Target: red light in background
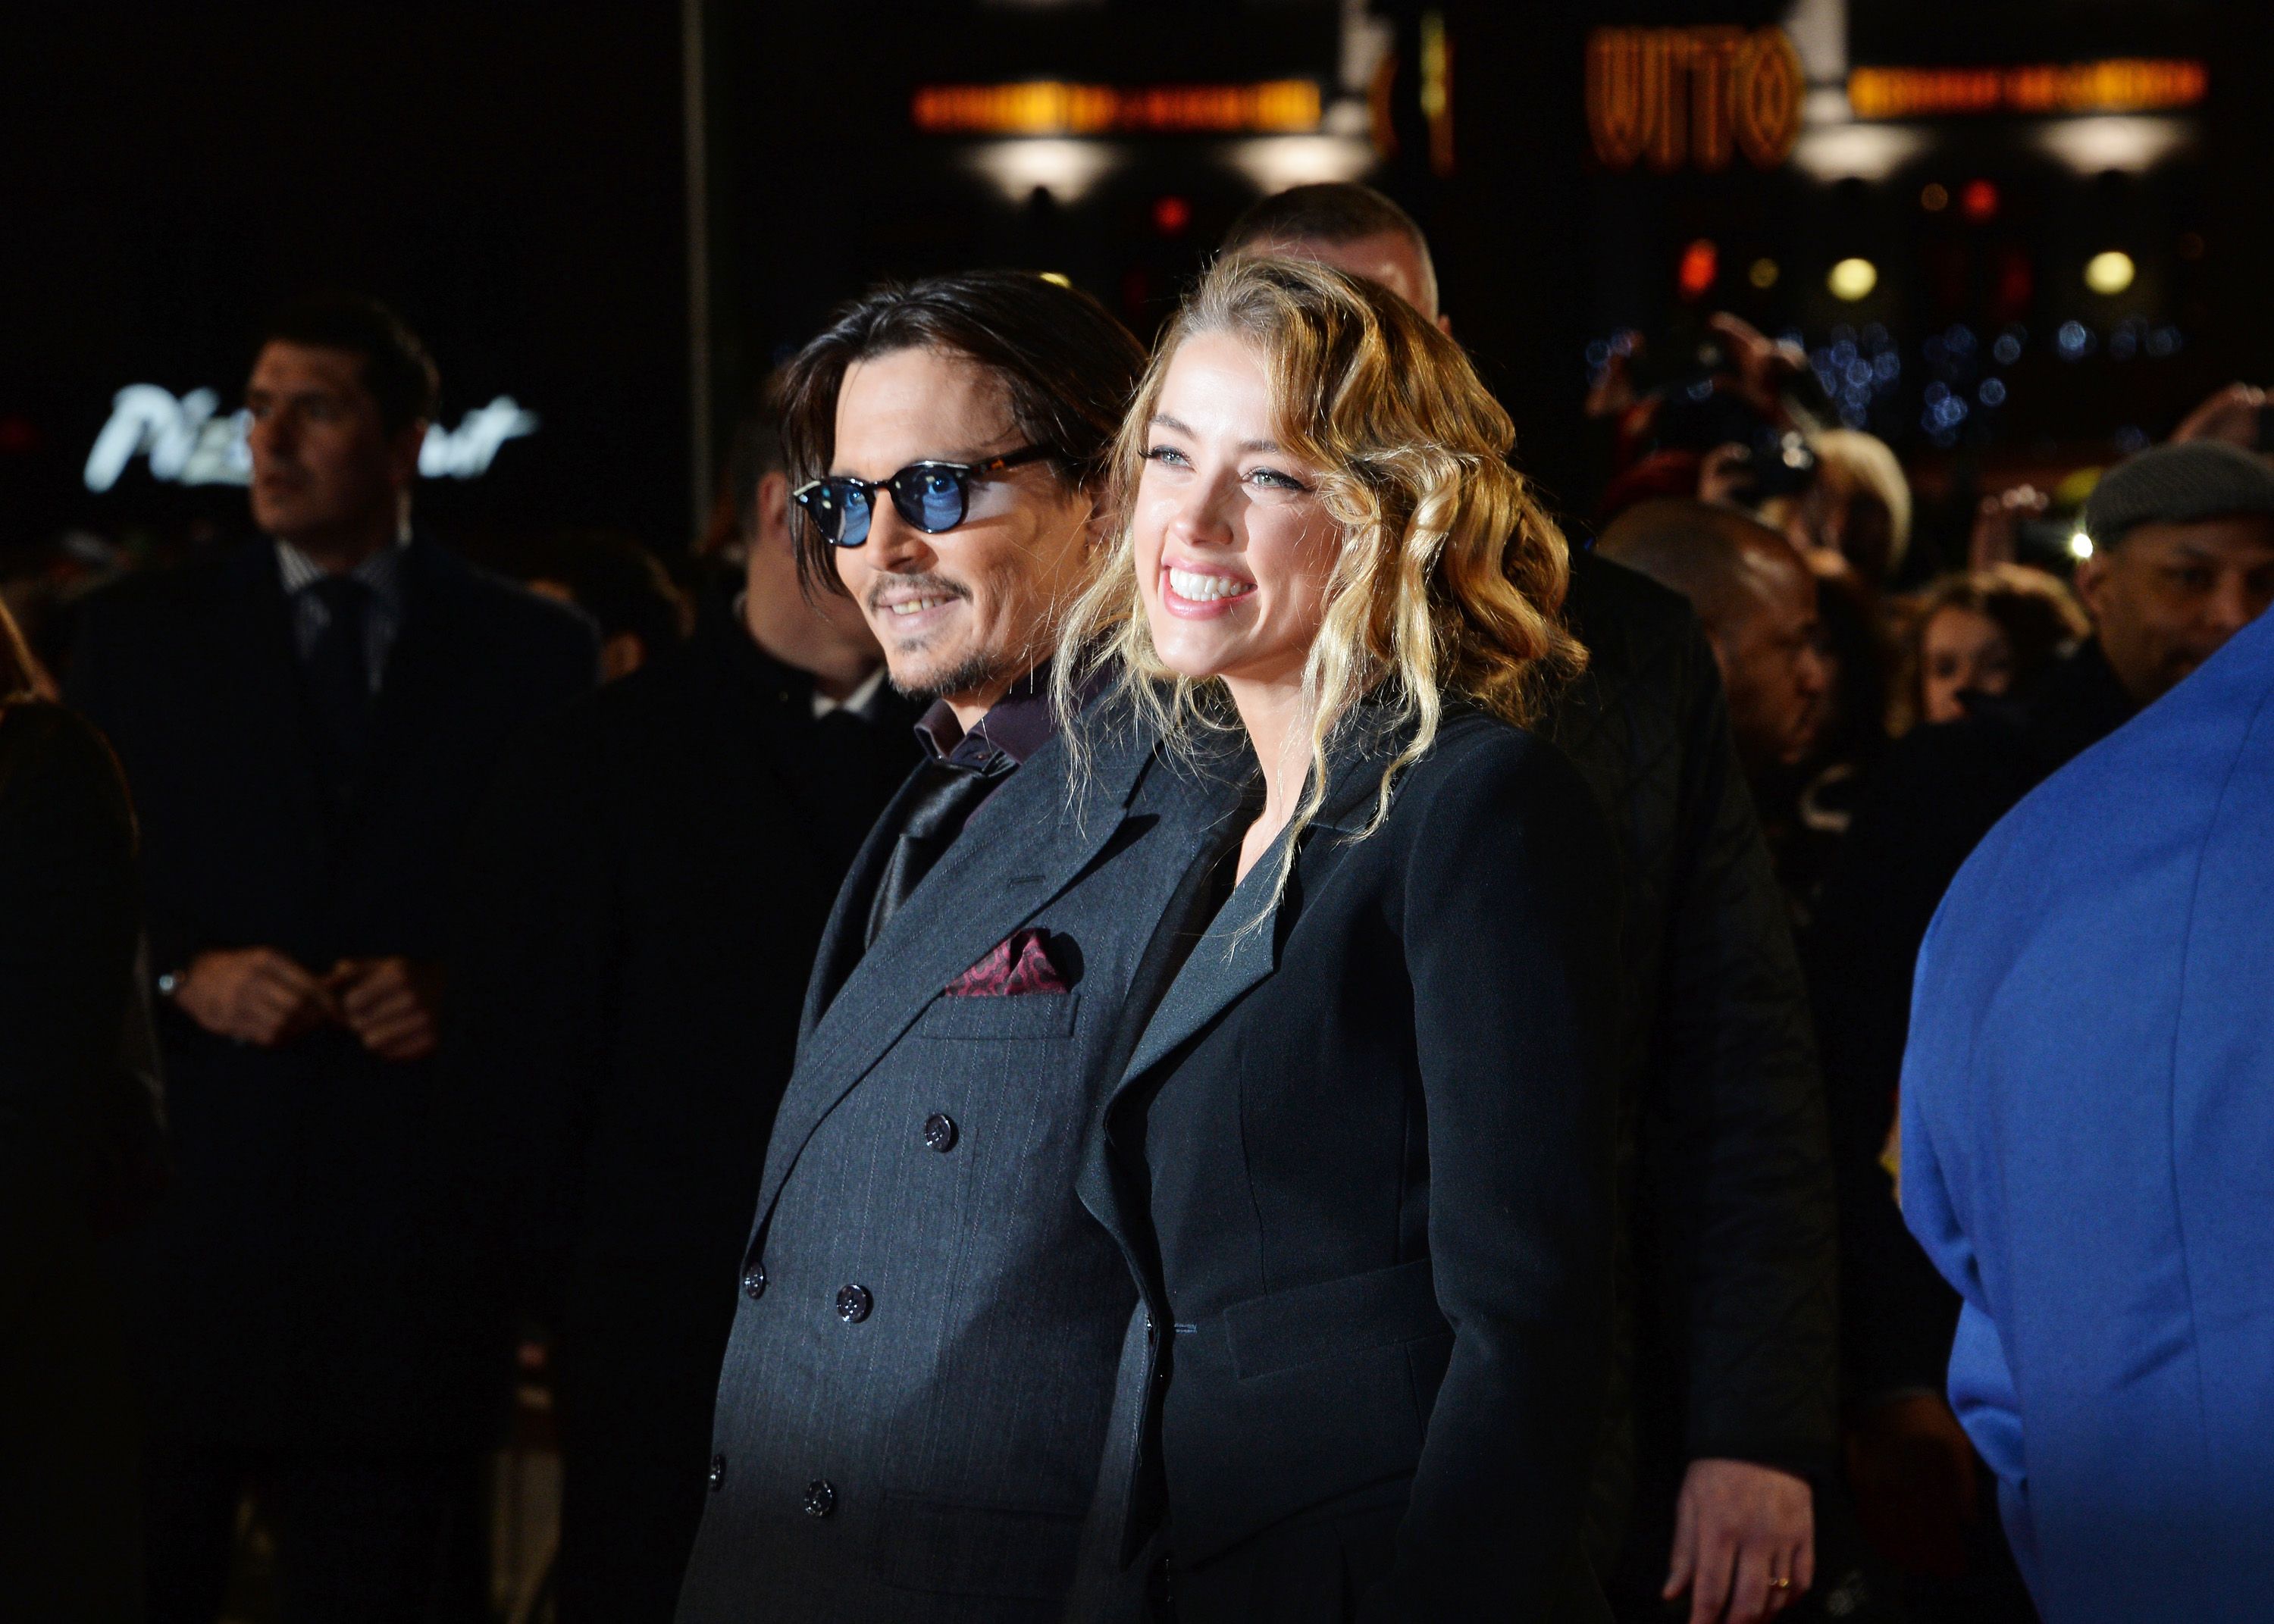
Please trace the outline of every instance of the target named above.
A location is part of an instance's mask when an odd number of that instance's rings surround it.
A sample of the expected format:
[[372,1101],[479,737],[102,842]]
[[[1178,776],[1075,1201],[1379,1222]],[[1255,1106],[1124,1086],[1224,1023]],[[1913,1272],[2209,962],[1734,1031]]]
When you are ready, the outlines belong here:
[[1690,243],[1683,252],[1677,272],[1677,286],[1683,297],[1690,299],[1699,298],[1713,288],[1718,278],[1718,251],[1715,244],[1709,239],[1699,238]]
[[1998,211],[2000,200],[1998,188],[1986,179],[1977,179],[1968,183],[1961,192],[1961,209],[1969,221],[1977,223],[1984,222],[1994,217]]
[[1181,234],[1190,224],[1191,210],[1188,202],[1182,197],[1171,194],[1159,197],[1153,205],[1152,220],[1156,230],[1163,235],[1172,237]]

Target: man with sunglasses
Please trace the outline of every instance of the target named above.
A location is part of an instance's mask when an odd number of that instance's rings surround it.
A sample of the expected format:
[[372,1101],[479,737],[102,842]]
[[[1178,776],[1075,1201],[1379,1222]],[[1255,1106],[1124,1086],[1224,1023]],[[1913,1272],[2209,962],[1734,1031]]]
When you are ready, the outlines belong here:
[[1136,1304],[1128,1267],[1073,1192],[1086,1131],[1174,964],[1170,937],[1206,880],[1209,801],[1127,729],[1102,731],[1077,809],[1043,673],[1058,619],[1098,555],[1096,493],[1108,449],[1145,359],[1134,339],[1088,297],[1028,274],[978,273],[876,290],[848,307],[787,369],[783,423],[805,527],[799,557],[812,589],[848,594],[877,635],[894,687],[936,699],[918,728],[924,757],[879,821],[841,891],[812,970],[794,1071],[776,1117],[742,1273],[715,1412],[709,1498],[678,1609],[682,1624],[732,1620],[1042,1620],[1059,1616],[1103,1448],[1114,1375]]

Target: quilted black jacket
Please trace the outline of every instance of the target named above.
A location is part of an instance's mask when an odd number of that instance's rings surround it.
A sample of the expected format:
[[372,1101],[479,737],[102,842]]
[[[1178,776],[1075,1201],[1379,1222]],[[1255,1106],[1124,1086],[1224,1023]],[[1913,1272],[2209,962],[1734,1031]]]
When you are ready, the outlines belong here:
[[1813,1474],[1830,1463],[1835,1429],[1835,1215],[1825,1114],[1806,997],[1767,851],[1729,739],[1726,706],[1712,651],[1685,600],[1620,565],[1577,553],[1566,617],[1592,655],[1588,671],[1559,696],[1547,723],[1607,808],[1627,863],[1622,954],[1630,980],[1622,1078],[1620,1350],[1595,1504],[1598,1570],[1654,1585],[1664,1573],[1675,1494],[1690,1460],[1733,1457]]

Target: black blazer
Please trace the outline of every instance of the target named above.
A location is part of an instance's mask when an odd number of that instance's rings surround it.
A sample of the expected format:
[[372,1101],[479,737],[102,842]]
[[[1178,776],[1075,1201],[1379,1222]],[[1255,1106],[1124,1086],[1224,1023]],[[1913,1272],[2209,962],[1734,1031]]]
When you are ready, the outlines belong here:
[[[596,639],[584,617],[472,568],[420,538],[403,558],[404,613],[374,712],[361,792],[346,808],[326,811],[303,712],[298,667],[272,544],[260,540],[217,563],[122,581],[87,603],[67,692],[116,745],[141,817],[143,881],[154,966],[171,969],[203,949],[268,944],[320,971],[345,955],[441,959],[461,834],[506,741],[593,681]],[[153,1425],[185,1440],[249,1447],[410,1448],[453,1444],[466,1436],[465,1395],[437,1392],[420,1255],[433,1063],[389,1064],[369,1055],[343,1029],[327,1028],[275,1051],[231,1044],[167,1009],[161,1027],[176,1153],[176,1182],[136,1264],[129,1307]]]
[[[1606,1617],[1579,1543],[1610,1336],[1618,899],[1613,848],[1588,788],[1551,745],[1473,712],[1452,713],[1430,755],[1403,774],[1386,823],[1367,837],[1388,746],[1342,751],[1284,898],[1269,908],[1278,852],[1261,860],[1193,949],[1126,1067],[1081,1191],[1130,1258],[1156,1328],[1143,1388],[1165,1390],[1155,1420],[1181,1618],[1242,1617],[1243,1596],[1210,1600],[1209,1565],[1244,1562],[1274,1594],[1305,1587],[1306,1576],[1242,1553],[1326,1515],[1386,1508],[1369,1546],[1310,1553],[1372,1586],[1359,1613],[1412,1619]],[[1331,1587],[1314,1614],[1344,1616]]]
[[103,1101],[120,1064],[137,927],[132,816],[117,767],[96,732],[62,706],[32,703],[0,704],[0,1412],[7,1417],[0,1468],[0,1594],[11,1616],[97,1621],[142,1617],[132,1401],[117,1315],[101,1269],[89,1208]]
[[[1178,917],[1220,803],[1159,759],[1149,734],[1117,728],[1102,743],[1076,804],[1063,738],[1045,743],[996,791],[864,952],[860,949],[870,899],[902,819],[889,807],[842,887],[813,971],[794,1074],[776,1116],[741,1277],[719,1282],[735,1311],[718,1388],[711,1493],[679,1603],[680,1623],[861,1620],[864,1624],[1040,1623],[1060,1616],[1096,1473],[1120,1346],[1137,1294],[1118,1251],[1073,1195],[1088,1128],[1166,978],[1163,921]],[[1043,933],[1064,989],[980,996],[942,996],[949,985],[1020,929]]]
[[734,1301],[730,1286],[748,1232],[773,1112],[790,1072],[808,976],[840,880],[916,756],[914,704],[885,693],[874,720],[813,718],[810,677],[766,657],[723,601],[710,600],[687,647],[587,697],[536,731],[501,771],[470,841],[471,877],[452,974],[445,1108],[468,1124],[451,1147],[474,1162],[456,1187],[480,1199],[468,1255],[484,1267],[471,1302],[537,1320],[557,1333],[564,1444],[576,1457],[628,1452],[674,1464],[700,1500],[719,1365]]

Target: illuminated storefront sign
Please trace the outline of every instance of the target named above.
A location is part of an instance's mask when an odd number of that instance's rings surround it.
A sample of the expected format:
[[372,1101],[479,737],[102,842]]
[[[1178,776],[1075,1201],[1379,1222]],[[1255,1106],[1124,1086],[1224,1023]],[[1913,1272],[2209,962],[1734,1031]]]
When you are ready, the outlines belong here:
[[[87,490],[100,493],[114,486],[135,455],[146,455],[154,478],[183,485],[247,484],[251,476],[246,436],[251,417],[245,410],[218,417],[219,395],[203,387],[178,398],[160,386],[136,383],[118,391],[111,416],[94,440],[83,473]],[[503,442],[535,433],[539,420],[508,396],[501,396],[465,415],[456,430],[431,425],[420,448],[419,472],[428,477],[474,478],[486,472]]]
[[1198,133],[1208,134],[1302,133],[1319,130],[1323,114],[1320,86],[1311,80],[1291,79],[1245,85],[1103,86],[1043,81],[994,85],[952,85],[919,87],[912,95],[911,117],[916,130],[931,134],[1038,136]]
[[1655,170],[1670,172],[1690,166],[1706,173],[1726,169],[1738,151],[1754,166],[1766,170],[1784,163],[1797,139],[1806,83],[1798,53],[1782,29],[1714,26],[1670,28],[1600,28],[1589,36],[1586,56],[1585,110],[1595,157],[1608,169],[1622,171],[1645,159]]
[[2160,111],[2194,107],[2207,99],[2208,72],[2204,64],[2190,60],[2112,59],[2082,63],[1961,68],[1859,67],[1849,73],[1847,95],[1857,118],[1888,119],[1983,114],[2068,114]]

